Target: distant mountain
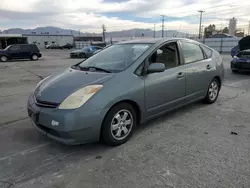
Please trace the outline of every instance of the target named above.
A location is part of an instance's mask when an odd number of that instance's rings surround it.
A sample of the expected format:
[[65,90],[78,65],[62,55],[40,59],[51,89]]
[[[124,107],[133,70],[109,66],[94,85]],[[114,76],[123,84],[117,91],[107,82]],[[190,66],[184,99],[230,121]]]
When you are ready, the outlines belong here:
[[[71,35],[77,36],[81,35],[82,36],[99,36],[103,35],[100,33],[83,33],[76,30],[65,29],[54,27],[49,26],[47,27],[38,27],[34,29],[28,29],[14,28],[2,31],[3,34],[49,34],[53,35],[57,34],[64,35]],[[112,37],[153,37],[154,35],[154,31],[150,29],[131,29],[129,30],[117,31],[111,32],[107,32],[106,34],[107,38]],[[173,37],[186,37],[187,35],[186,33],[175,31],[177,30],[168,30],[164,32],[164,36]],[[162,35],[162,31],[156,31],[155,33],[156,37],[161,37]]]
[[[153,37],[154,35],[154,31],[150,29],[130,29],[132,30],[127,30],[112,32],[107,32],[107,36],[112,37]],[[167,30],[165,31],[164,32],[164,36],[167,37],[186,37],[187,35],[186,33],[175,31],[177,30]],[[162,35],[162,31],[156,31],[155,34],[156,37],[161,37]]]
[[[47,34],[54,35],[58,34],[63,35],[70,35],[79,36],[79,34],[82,35],[88,35],[88,33],[82,34],[84,33],[75,30],[65,29],[54,27],[49,26],[47,27],[38,27],[34,29],[29,29],[13,28],[6,30],[2,31],[3,34]],[[91,33],[91,35],[99,35],[97,34]]]

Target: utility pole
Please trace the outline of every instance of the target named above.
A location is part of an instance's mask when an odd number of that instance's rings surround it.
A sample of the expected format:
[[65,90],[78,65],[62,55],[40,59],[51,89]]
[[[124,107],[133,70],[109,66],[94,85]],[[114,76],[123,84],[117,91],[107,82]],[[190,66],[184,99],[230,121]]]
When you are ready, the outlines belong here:
[[250,34],[250,21],[249,22],[248,33],[248,37]]
[[156,37],[155,34],[156,34],[155,31],[156,33],[155,28],[156,24],[154,24],[154,38]]
[[202,18],[202,14],[206,11],[199,10],[201,11],[197,11],[200,13],[200,19],[199,32],[199,40],[201,37],[201,30]]
[[105,44],[105,37],[106,27],[103,23],[102,27],[103,33],[103,40]]
[[164,27],[165,15],[161,15],[162,19],[162,39],[164,36]]

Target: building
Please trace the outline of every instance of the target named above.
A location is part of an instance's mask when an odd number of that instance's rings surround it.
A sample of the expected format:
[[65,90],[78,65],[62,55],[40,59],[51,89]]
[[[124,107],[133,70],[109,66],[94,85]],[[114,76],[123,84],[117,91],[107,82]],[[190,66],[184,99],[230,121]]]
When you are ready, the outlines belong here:
[[60,46],[67,44],[67,43],[72,44],[74,43],[74,39],[73,35],[63,35],[57,34],[59,35],[52,35],[48,34],[44,33],[46,34],[23,34],[22,36],[27,38],[28,43],[31,44],[35,44],[37,45],[39,49],[44,49],[46,45],[54,43],[59,45]]
[[27,38],[28,37],[23,36],[20,34],[0,34],[0,49],[4,49],[5,48],[9,45],[14,44],[26,44],[28,43]]
[[233,16],[233,18],[229,20],[229,29],[228,27],[229,31],[228,34],[234,36],[235,36],[236,32],[236,29],[237,21]]
[[77,37],[74,37],[75,48],[76,47],[78,49],[83,48],[83,47],[91,45],[95,43],[98,44],[98,43],[102,43],[103,38],[100,36],[81,36]]

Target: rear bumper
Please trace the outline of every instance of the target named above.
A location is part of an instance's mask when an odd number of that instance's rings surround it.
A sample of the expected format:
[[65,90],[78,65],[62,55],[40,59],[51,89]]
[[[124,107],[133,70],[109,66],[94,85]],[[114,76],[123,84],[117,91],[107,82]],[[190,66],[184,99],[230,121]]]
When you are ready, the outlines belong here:
[[84,143],[95,142],[99,140],[100,133],[102,121],[104,117],[106,112],[101,110],[90,111],[82,109],[72,110],[62,110],[55,108],[51,108],[41,107],[36,105],[33,94],[29,98],[27,108],[29,117],[30,117],[33,125],[39,132],[61,143],[69,145],[84,144]]

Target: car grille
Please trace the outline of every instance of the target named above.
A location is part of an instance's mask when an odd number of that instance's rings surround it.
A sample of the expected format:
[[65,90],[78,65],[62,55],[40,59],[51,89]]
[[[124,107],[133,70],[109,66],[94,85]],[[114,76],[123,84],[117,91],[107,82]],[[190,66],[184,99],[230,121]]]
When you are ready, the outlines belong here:
[[36,98],[35,102],[37,106],[45,108],[55,108],[59,106],[59,103],[56,103],[44,101],[38,100]]

